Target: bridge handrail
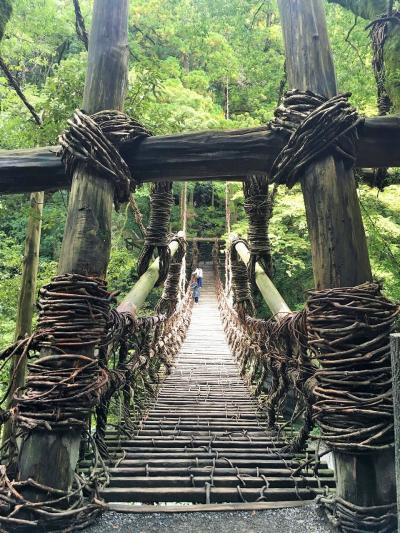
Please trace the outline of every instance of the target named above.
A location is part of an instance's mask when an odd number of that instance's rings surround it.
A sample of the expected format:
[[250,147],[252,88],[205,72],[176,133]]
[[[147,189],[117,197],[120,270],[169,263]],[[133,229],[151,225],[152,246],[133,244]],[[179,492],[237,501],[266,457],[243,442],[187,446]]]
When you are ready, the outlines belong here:
[[[255,276],[257,285],[264,300],[270,309],[273,316],[277,321],[289,313],[291,313],[291,310],[280,293],[259,263],[256,263]],[[235,245],[235,249],[238,254],[246,266],[250,259],[250,252],[244,241],[238,241]],[[231,233],[229,237],[231,243],[237,238],[237,234]]]
[[[138,280],[132,288],[123,299],[117,308],[117,312],[128,312],[135,318],[138,309],[143,305],[151,291],[154,287],[158,279],[159,271],[159,259],[157,257],[142,276]],[[176,238],[169,243],[169,247],[172,258],[179,248],[179,242]],[[178,231],[177,238],[186,236],[183,231]]]

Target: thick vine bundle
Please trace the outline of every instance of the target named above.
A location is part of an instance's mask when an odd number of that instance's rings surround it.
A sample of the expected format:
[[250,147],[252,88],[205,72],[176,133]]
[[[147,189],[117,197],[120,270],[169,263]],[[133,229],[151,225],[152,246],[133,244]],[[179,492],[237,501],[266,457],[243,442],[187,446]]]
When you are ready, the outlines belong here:
[[150,199],[150,218],[148,226],[146,230],[145,243],[138,261],[137,271],[139,276],[143,275],[149,267],[155,251],[157,250],[159,259],[159,276],[157,281],[157,285],[163,283],[167,277],[170,263],[169,236],[169,230],[170,216],[173,203],[172,186],[172,182],[158,182],[153,184]]

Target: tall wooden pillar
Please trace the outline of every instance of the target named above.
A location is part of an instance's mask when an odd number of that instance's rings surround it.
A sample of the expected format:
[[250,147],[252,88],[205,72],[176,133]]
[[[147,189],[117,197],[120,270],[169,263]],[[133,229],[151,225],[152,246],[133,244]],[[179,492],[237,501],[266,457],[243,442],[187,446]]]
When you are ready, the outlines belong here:
[[[32,330],[32,321],[34,308],[36,297],[36,289],[39,260],[39,254],[44,196],[44,192],[35,192],[30,194],[30,209],[27,224],[23,263],[21,285],[19,296],[15,336],[15,340],[23,339],[26,336],[31,334]],[[12,404],[12,399],[16,390],[25,384],[26,362],[26,357],[18,353],[13,358],[10,371],[11,386],[7,401],[9,408]],[[9,419],[4,427],[2,439],[3,443],[8,439],[11,433],[11,422]]]
[[[74,273],[105,277],[109,260],[111,239],[111,220],[113,205],[113,185],[107,180],[100,178],[89,170],[78,166],[73,178],[63,242],[59,264],[59,273]],[[104,109],[122,109],[127,85],[128,39],[128,0],[95,0],[92,24],[89,41],[88,65],[86,77],[83,106],[86,112],[91,113]],[[33,478],[40,483],[65,490],[71,487],[78,457],[81,435],[80,431],[72,429],[65,431],[54,431],[34,430],[22,444],[19,465],[21,479]],[[87,355],[94,356],[91,350]]]
[[[356,189],[353,171],[345,169],[342,161],[332,156],[328,156],[309,166],[302,180],[302,185],[311,245],[315,286],[319,289],[344,286],[353,286],[372,279],[366,241]],[[301,90],[310,90],[328,97],[337,94],[337,88],[333,60],[328,38],[324,8],[321,0],[278,0],[281,17],[286,53],[286,61],[289,87]],[[393,451],[378,451],[364,455],[335,453],[337,484],[337,496],[359,506],[383,505],[395,502]]]

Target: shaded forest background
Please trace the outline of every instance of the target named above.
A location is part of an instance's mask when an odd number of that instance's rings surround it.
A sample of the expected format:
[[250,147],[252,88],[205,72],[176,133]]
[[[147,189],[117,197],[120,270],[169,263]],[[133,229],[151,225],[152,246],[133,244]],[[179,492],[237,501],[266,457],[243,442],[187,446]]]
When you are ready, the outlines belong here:
[[[125,108],[126,112],[136,117],[155,134],[211,129],[251,127],[266,123],[272,116],[285,82],[283,44],[275,0],[136,0],[131,2],[129,25],[129,87]],[[87,57],[84,45],[76,34],[73,0],[14,0],[12,14],[1,43],[1,54],[43,121],[40,128],[0,72],[0,148],[8,149],[57,144],[57,137],[76,108],[81,105]],[[377,115],[375,82],[371,66],[372,54],[365,20],[384,11],[385,0],[338,0],[326,3],[329,31],[336,65],[339,90],[352,92],[352,102],[362,114]],[[302,197],[298,187],[290,191],[282,187],[278,194],[270,229],[274,260],[276,285],[294,310],[302,306],[305,291],[313,286],[310,250]],[[382,280],[389,297],[400,300],[400,224],[399,185],[392,184],[381,193],[360,183],[359,193],[374,274],[377,279]],[[11,342],[14,331],[27,216],[29,211],[29,195],[11,195],[0,197],[0,346]],[[225,183],[198,182],[188,184],[188,236],[225,236]],[[114,214],[112,251],[108,277],[111,288],[126,292],[136,280],[137,243],[140,233],[129,206]],[[47,282],[56,271],[68,201],[68,191],[46,193],[40,255],[39,286]],[[232,229],[241,235],[246,233],[241,184],[231,183],[228,187],[232,217]],[[391,65],[390,80],[395,112],[400,109],[400,72],[398,60]],[[183,185],[174,183],[175,202],[171,227],[174,232],[180,229],[180,197]],[[136,193],[137,202],[146,222],[149,211],[149,187],[143,185]],[[90,28],[91,0],[80,0],[86,27]],[[392,57],[399,57],[396,41],[392,40]],[[395,170],[391,170],[392,181],[399,181]],[[147,305],[151,308],[156,298],[156,293]]]

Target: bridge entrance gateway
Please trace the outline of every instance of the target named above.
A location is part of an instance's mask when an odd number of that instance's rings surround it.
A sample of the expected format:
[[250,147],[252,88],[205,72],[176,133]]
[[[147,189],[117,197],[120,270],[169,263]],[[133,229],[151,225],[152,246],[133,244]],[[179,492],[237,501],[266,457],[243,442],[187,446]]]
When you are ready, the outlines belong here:
[[[393,400],[389,337],[400,309],[382,295],[381,287],[373,281],[353,170],[356,161],[372,167],[399,163],[397,146],[389,151],[384,139],[399,143],[398,117],[362,120],[348,102],[348,95],[338,95],[322,0],[278,0],[285,46],[289,89],[273,120],[263,128],[233,132],[156,137],[122,111],[127,82],[128,0],[95,0],[82,111],[77,111],[60,140],[61,162],[48,149],[0,154],[0,193],[70,186],[71,190],[58,275],[40,291],[38,327],[32,336],[20,339],[1,356],[13,360],[14,378],[28,361],[25,385],[15,391],[1,417],[6,426],[0,482],[0,524],[8,530],[72,531],[89,525],[106,509],[128,512],[252,509],[302,506],[317,499],[341,532],[394,532],[397,528],[394,434]],[[223,251],[216,237],[213,259],[205,268],[205,284],[198,304],[193,303],[189,278],[198,261],[198,243],[192,242],[190,260],[184,231],[169,239],[169,220],[173,201],[171,180],[192,178],[244,181],[245,207],[249,221],[248,242],[231,234]],[[302,311],[292,312],[269,277],[271,252],[266,230],[277,185],[291,186],[297,181],[302,186],[311,246],[315,286]],[[140,279],[118,306],[105,280],[110,253],[112,208],[128,201],[140,181],[152,180],[151,214],[139,263]],[[138,311],[155,285],[164,287],[154,316],[138,318]],[[255,317],[253,295],[258,289],[273,315],[267,320]],[[329,453],[334,472],[324,462]]]

